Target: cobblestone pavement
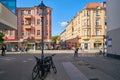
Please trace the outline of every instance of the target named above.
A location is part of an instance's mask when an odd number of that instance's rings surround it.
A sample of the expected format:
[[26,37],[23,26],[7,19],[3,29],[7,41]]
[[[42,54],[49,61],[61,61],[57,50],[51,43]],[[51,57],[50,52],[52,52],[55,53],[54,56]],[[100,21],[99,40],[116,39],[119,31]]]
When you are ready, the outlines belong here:
[[[45,51],[45,56],[50,55],[53,53],[57,53],[56,54],[53,59],[55,64],[57,68],[57,74],[54,74],[52,70],[50,74],[48,74],[47,78],[44,80],[120,80],[120,75],[119,77],[120,71],[120,62],[119,60],[106,57],[100,56],[96,56],[93,54],[85,54],[80,53],[79,56],[80,57],[73,57],[73,52],[75,51],[55,51],[51,50],[49,51]],[[0,56],[0,80],[32,80],[31,78],[31,74],[33,66],[35,65],[35,61],[34,56],[42,57],[41,56],[39,51],[32,53],[24,53],[22,54],[18,53],[8,52],[6,56]],[[39,80],[38,78],[37,80]]]

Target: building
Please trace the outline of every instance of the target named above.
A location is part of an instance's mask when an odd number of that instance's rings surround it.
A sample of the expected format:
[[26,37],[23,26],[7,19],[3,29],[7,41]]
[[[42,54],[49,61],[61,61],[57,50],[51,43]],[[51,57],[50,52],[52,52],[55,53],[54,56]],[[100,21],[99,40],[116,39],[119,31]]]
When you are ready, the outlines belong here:
[[66,41],[66,30],[65,30],[60,34],[60,38],[58,38],[62,41]]
[[107,24],[108,28],[107,29],[108,43],[108,55],[111,56],[116,57],[120,59],[120,39],[119,35],[120,31],[120,19],[119,21],[120,17],[119,13],[120,15],[119,6],[120,0],[107,0],[107,7],[106,12],[107,10],[106,14],[107,12]]
[[[105,25],[106,19],[106,12],[105,14],[106,10],[105,3],[89,3],[86,7],[79,12],[77,14],[68,24],[66,27],[65,34],[66,34],[65,38],[68,44],[71,44],[68,46],[73,46],[77,45],[81,47],[83,49],[88,51],[91,50],[97,50],[101,48],[102,48],[104,52],[103,46],[104,47],[105,47],[105,43],[106,39],[105,41],[106,29],[106,23]],[[63,33],[60,35],[62,39],[63,39],[61,35],[65,33]]]
[[[10,6],[6,7],[7,6],[3,4],[1,0],[0,2],[0,19],[1,17],[0,22],[0,30],[4,30],[17,29],[17,28],[16,24],[17,26],[16,22],[17,18],[15,14],[12,12],[10,12],[12,11],[7,8]],[[5,4],[5,1],[4,2]]]
[[[12,40],[16,39],[15,38],[15,31],[13,31],[17,29],[17,16],[10,10],[4,5],[2,4],[4,3],[0,3],[0,31],[4,33],[5,34],[5,38],[4,36],[6,47],[7,45],[7,49],[9,49],[9,47],[12,47],[8,44],[10,43],[6,41],[7,40],[10,38]],[[9,37],[9,38],[8,39],[8,37]]]
[[[17,12],[16,13],[18,18],[17,22],[18,24],[18,39],[23,43],[19,44],[19,46],[23,46],[27,45],[29,48],[30,49],[40,49],[41,47],[40,43],[41,45],[42,34],[42,28],[41,15],[42,17],[41,11],[43,11],[39,8],[35,6],[36,7],[22,8],[17,8]],[[45,21],[44,26],[44,45],[45,49],[48,49],[50,47],[51,41],[51,32],[52,24],[51,17],[52,9],[49,7],[47,7],[45,11],[47,12],[45,12],[44,23]]]

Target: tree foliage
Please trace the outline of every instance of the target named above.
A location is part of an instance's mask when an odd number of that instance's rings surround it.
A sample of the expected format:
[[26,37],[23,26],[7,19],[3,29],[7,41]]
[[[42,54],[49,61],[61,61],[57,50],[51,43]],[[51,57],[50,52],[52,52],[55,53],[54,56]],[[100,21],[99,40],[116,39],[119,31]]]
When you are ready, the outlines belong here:
[[0,43],[3,43],[4,41],[3,36],[4,38],[4,35],[1,31],[0,33]]
[[55,44],[57,41],[58,36],[53,36],[52,39],[52,40]]

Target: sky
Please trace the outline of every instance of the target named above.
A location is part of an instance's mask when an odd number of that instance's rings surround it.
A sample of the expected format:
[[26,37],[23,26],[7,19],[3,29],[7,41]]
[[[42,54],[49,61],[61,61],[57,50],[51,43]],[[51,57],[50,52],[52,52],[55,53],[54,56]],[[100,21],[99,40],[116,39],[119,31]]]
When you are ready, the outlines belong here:
[[45,5],[52,8],[52,36],[56,36],[61,34],[59,33],[61,33],[65,30],[67,23],[68,22],[69,22],[75,17],[73,16],[77,16],[75,15],[82,10],[88,3],[93,2],[102,2],[107,0],[16,0],[17,2],[16,6],[19,7],[33,7],[38,5],[42,2],[40,1],[43,1]]

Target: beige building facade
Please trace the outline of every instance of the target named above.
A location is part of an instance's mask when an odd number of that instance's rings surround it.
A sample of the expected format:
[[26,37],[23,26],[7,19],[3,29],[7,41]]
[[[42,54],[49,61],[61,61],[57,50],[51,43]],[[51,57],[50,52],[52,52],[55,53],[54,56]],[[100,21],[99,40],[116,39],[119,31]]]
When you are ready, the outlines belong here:
[[[105,41],[106,29],[106,23],[105,25],[106,19],[106,8],[105,3],[89,3],[86,7],[79,12],[77,14],[68,24],[66,27],[66,28],[65,32],[62,32],[60,36],[61,39],[63,39],[63,37],[65,37],[67,43],[70,44],[77,44],[83,49],[88,51],[89,50],[95,50],[105,47],[105,43],[106,39]],[[65,34],[65,36],[64,36],[61,35]]]

